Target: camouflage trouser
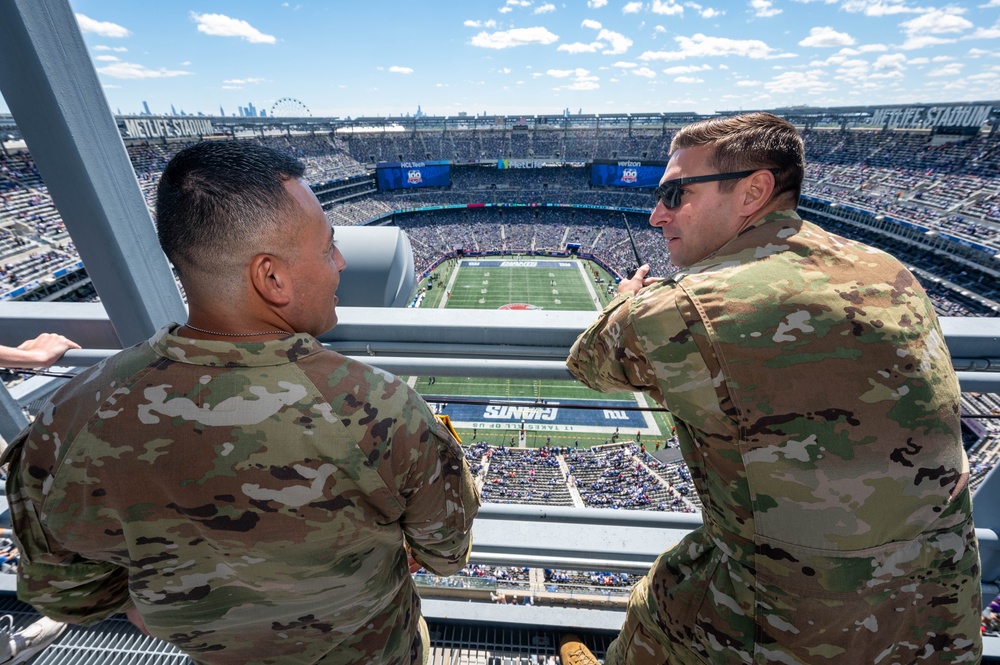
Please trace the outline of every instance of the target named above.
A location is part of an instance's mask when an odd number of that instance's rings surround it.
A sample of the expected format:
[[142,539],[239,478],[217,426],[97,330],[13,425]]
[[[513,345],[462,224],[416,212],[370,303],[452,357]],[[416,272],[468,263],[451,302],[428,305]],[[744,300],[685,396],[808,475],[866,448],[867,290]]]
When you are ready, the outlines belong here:
[[648,587],[648,577],[644,577],[633,587],[624,624],[617,639],[609,646],[605,660],[605,665],[700,665],[703,661],[689,652],[680,654],[676,649],[667,650],[660,641],[656,639],[651,631],[656,625],[654,618],[649,614],[647,601]]

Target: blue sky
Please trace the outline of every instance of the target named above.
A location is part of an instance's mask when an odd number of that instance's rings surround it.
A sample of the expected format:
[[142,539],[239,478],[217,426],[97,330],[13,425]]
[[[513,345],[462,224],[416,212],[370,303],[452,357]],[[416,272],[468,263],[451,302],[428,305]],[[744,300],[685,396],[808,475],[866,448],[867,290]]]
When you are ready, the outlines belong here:
[[137,113],[146,100],[154,113],[168,113],[172,103],[178,111],[231,114],[248,102],[268,110],[281,98],[297,98],[316,116],[400,115],[418,109],[433,115],[561,113],[563,109],[593,113],[732,110],[797,105],[847,105],[1000,100],[1000,0],[946,2],[935,0],[709,0],[703,2],[603,0],[450,0],[355,2],[336,0],[206,0],[142,2],[131,0],[71,0],[112,110]]

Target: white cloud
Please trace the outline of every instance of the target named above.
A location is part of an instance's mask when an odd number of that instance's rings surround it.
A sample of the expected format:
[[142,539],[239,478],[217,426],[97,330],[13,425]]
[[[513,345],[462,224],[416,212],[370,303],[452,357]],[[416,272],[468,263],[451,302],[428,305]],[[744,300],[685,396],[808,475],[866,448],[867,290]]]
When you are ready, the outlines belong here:
[[94,51],[105,51],[122,52],[126,52],[129,50],[125,47],[121,46],[117,47],[113,47],[105,45],[98,45],[94,47]]
[[934,9],[917,17],[899,24],[910,37],[932,34],[959,33],[974,27],[973,23],[958,15],[960,10],[940,10]]
[[[726,11],[722,11],[712,8],[696,8],[701,17],[705,19],[710,19],[719,16],[725,15]],[[689,3],[689,5],[693,5],[695,3]]]
[[712,69],[711,65],[706,64],[704,65],[678,66],[668,68],[661,70],[665,74],[674,76],[693,73],[701,71],[706,71]]
[[964,65],[960,63],[951,63],[932,71],[927,74],[930,77],[955,77],[960,76]]
[[600,8],[605,6],[608,4],[608,0],[588,0],[587,5],[591,8]]
[[922,49],[931,46],[941,45],[955,43],[955,39],[940,38],[929,35],[923,36],[916,36],[908,38],[899,48],[906,50],[913,50]]
[[506,75],[511,73],[513,71],[509,68],[506,68],[506,67],[499,70],[500,72],[501,73]]
[[619,61],[614,63],[613,67],[616,67],[628,69],[637,67],[637,63],[623,61]]
[[809,36],[798,42],[799,46],[810,47],[826,47],[849,46],[855,44],[855,39],[846,33],[838,32],[831,27],[827,26],[811,28]]
[[532,0],[506,0],[506,6],[515,7],[527,7],[532,4]]
[[589,19],[582,20],[581,27],[599,30],[603,27],[601,23],[597,21]]
[[764,88],[771,93],[814,93],[826,92],[832,89],[831,85],[823,79],[824,72],[816,70],[802,72],[796,71],[783,72],[770,81],[764,83]]
[[253,84],[261,83],[266,80],[262,78],[248,78],[246,79],[238,79],[224,80],[223,83],[236,85]]
[[598,89],[600,87],[598,83],[590,81],[579,81],[562,87],[562,89],[576,91],[586,91]]
[[674,79],[674,82],[684,84],[688,84],[701,83],[705,81],[700,78],[684,76],[679,76]]
[[117,62],[103,67],[98,67],[97,71],[102,74],[115,78],[126,79],[136,79],[167,78],[188,75],[192,73],[188,71],[170,70],[163,68],[157,70],[149,69],[142,65],[125,62]]
[[553,12],[557,9],[555,5],[551,3],[547,3],[542,5],[541,5],[534,10],[532,14],[540,14]]
[[783,10],[774,8],[772,0],[750,0],[749,6],[754,10],[754,16],[762,18],[771,17],[780,14]]
[[740,80],[736,82],[736,87],[755,87],[761,85],[761,81],[751,80]]
[[963,39],[995,39],[1000,38],[1000,20],[998,20],[992,27],[988,28],[980,26],[972,33],[963,37]]
[[986,4],[978,5],[978,8],[995,8],[1000,7],[1000,0],[990,0]]
[[547,75],[557,78],[566,78],[572,76],[583,77],[589,75],[589,71],[582,68],[575,69],[565,70],[550,69],[546,71]]
[[908,61],[904,54],[897,53],[893,54],[880,56],[872,65],[872,69],[876,71],[893,70],[903,70]]
[[513,12],[512,8],[508,6],[505,6],[498,9],[498,12],[503,14]]
[[94,60],[104,62],[116,62],[120,60],[117,56],[109,55],[98,55],[100,56],[95,56]]
[[624,5],[622,12],[624,14],[630,14],[637,13],[641,10],[643,6],[643,2],[629,2]]
[[273,36],[262,33],[245,21],[220,14],[199,14],[191,11],[191,17],[198,23],[197,30],[204,34],[213,36],[234,37],[242,38],[251,43],[275,44],[278,40]]
[[474,20],[468,20],[464,21],[463,25],[467,27],[472,27],[476,28],[483,27],[489,28],[496,27],[497,23],[495,20],[491,19],[486,21]]
[[621,34],[603,28],[598,35],[598,39],[610,42],[610,47],[601,53],[608,55],[616,55],[624,53],[633,45],[633,41]]
[[858,52],[883,52],[888,50],[888,46],[883,44],[870,44],[857,47]]
[[122,26],[111,22],[104,22],[95,20],[81,13],[75,13],[81,32],[96,34],[104,37],[113,38],[122,38],[127,37],[131,34],[129,30]]
[[653,13],[671,16],[674,15],[683,15],[684,9],[682,5],[677,4],[672,0],[654,0],[650,9]]
[[474,46],[485,48],[500,49],[535,44],[548,45],[558,40],[558,36],[543,27],[533,27],[529,28],[518,28],[490,33],[484,31],[473,37],[470,43]]
[[922,9],[908,6],[905,0],[842,0],[841,5],[842,10],[852,13],[863,13],[867,16],[876,17],[905,13],[922,13]]
[[732,55],[754,59],[777,57],[771,53],[775,50],[762,41],[758,40],[739,40],[717,37],[710,37],[700,33],[688,37],[679,36],[674,39],[678,43],[679,49],[675,51],[645,51],[638,59],[645,61],[675,61],[693,57],[725,56]]
[[409,74],[413,73],[413,69],[409,67],[399,66],[389,66],[388,71],[392,73]]
[[593,42],[588,44],[580,42],[573,42],[575,43],[563,44],[556,48],[558,51],[567,52],[572,54],[581,53],[595,53],[606,46],[603,42]]
[[647,78],[656,78],[656,72],[646,67],[642,67],[635,69],[630,72],[635,75]]

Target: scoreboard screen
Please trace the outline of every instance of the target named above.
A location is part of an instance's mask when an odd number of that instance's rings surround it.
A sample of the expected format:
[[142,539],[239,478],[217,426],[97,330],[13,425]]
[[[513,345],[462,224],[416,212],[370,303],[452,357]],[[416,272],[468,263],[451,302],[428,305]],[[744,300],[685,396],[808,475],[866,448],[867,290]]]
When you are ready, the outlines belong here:
[[619,160],[596,160],[591,164],[590,181],[590,186],[610,186],[636,188],[656,188],[666,168],[666,162]]
[[376,165],[377,185],[379,191],[410,188],[429,187],[447,187],[451,185],[450,162],[446,161],[424,161],[420,162],[405,162],[381,163]]

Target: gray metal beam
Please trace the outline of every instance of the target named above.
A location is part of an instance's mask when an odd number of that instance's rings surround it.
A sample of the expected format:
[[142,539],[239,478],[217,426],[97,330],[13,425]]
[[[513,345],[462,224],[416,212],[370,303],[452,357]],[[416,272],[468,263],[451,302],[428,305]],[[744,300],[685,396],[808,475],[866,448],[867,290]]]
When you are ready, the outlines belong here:
[[68,0],[0,0],[0,88],[54,201],[102,299],[122,345],[128,346],[149,337],[161,324],[184,317],[184,307],[167,262],[159,248],[151,220],[120,135]]

